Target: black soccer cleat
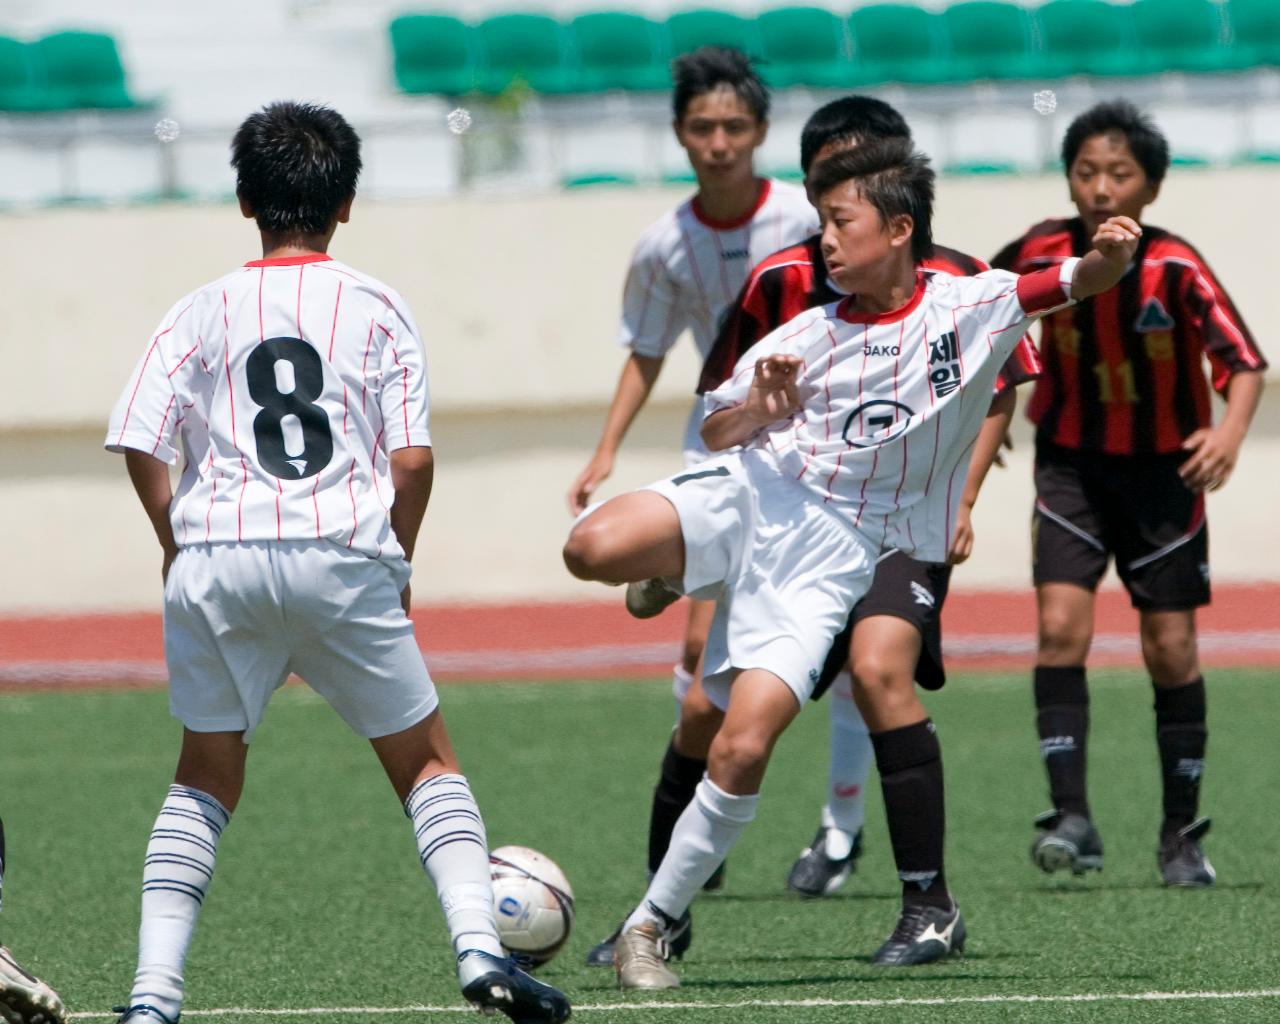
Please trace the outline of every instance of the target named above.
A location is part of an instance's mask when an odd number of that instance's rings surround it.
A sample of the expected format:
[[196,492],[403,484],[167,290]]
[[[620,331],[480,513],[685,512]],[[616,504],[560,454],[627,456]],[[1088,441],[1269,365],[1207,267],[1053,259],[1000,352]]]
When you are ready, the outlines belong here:
[[122,1014],[116,1024],[161,1024],[178,1024],[180,1015],[171,1019],[155,1007],[145,1004],[138,1004],[130,1006],[118,1006],[112,1008],[112,1012]]
[[1163,838],[1157,856],[1163,883],[1166,887],[1205,888],[1213,885],[1216,879],[1216,872],[1200,847],[1199,840],[1208,833],[1211,823],[1210,818],[1204,817],[1181,829],[1171,833]]
[[1067,868],[1078,877],[1089,871],[1101,871],[1103,866],[1103,847],[1099,833],[1090,820],[1082,815],[1053,810],[1039,815],[1034,822],[1042,831],[1031,846],[1031,856],[1035,864],[1043,871],[1050,874]]
[[962,955],[966,939],[966,926],[953,900],[951,907],[946,909],[924,904],[905,904],[893,933],[875,953],[872,963],[879,966],[913,966],[931,963],[953,955]]
[[845,858],[833,859],[826,854],[827,828],[820,826],[811,844],[803,850],[793,865],[786,883],[788,889],[804,897],[819,897],[832,894],[845,882],[856,867],[856,862],[862,852],[862,829],[854,836],[850,853]]
[[[692,922],[691,915],[687,910],[666,938],[667,945],[671,957],[682,960],[692,941]],[[590,950],[584,960],[587,967],[613,967],[615,946],[625,925],[625,919],[613,933]]]
[[567,997],[557,989],[535,979],[518,968],[511,959],[500,957],[478,950],[466,950],[458,956],[458,974],[463,997],[483,1012],[501,1012],[517,1024],[559,1024],[571,1016],[571,1007]]

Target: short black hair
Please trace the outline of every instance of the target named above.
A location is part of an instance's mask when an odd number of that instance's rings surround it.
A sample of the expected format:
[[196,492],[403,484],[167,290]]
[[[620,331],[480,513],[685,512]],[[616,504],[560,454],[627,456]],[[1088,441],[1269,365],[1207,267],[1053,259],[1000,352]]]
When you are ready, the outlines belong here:
[[868,141],[853,148],[839,152],[817,164],[810,176],[810,185],[813,195],[820,197],[842,183],[852,180],[857,181],[862,198],[879,212],[882,222],[887,223],[891,217],[907,214],[913,218],[912,257],[918,263],[933,254],[931,222],[935,177],[928,158],[915,150],[909,139],[895,137]]
[[1063,139],[1061,154],[1065,171],[1068,175],[1086,139],[1115,132],[1123,134],[1134,157],[1152,184],[1160,183],[1168,170],[1170,159],[1167,139],[1151,117],[1127,100],[1117,99],[1098,104],[1076,117],[1071,123]]
[[331,108],[307,103],[276,102],[247,117],[233,137],[231,163],[237,174],[236,193],[252,208],[260,231],[281,234],[318,234],[329,230],[342,203],[354,194],[361,167],[360,138],[343,116]]
[[800,161],[802,170],[807,173],[817,154],[823,147],[833,142],[855,144],[872,139],[897,137],[911,139],[911,130],[902,115],[888,103],[873,97],[862,95],[850,95],[833,101],[817,109],[805,123],[800,140]]
[[675,58],[670,66],[674,85],[673,98],[673,111],[677,121],[682,119],[690,103],[694,98],[714,90],[722,84],[730,86],[741,100],[748,106],[757,120],[763,122],[767,120],[770,107],[770,97],[767,89],[755,69],[751,58],[739,50],[726,47],[706,46]]

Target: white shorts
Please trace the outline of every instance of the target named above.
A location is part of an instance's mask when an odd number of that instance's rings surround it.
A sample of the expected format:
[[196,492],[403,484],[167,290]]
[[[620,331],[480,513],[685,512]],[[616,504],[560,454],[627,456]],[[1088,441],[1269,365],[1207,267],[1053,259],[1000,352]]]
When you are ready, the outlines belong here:
[[391,734],[415,725],[438,707],[438,698],[399,596],[408,579],[408,564],[376,560],[325,541],[286,541],[194,545],[179,551],[165,585],[164,635],[171,690],[171,712],[195,732],[244,731],[247,744],[261,721],[272,693],[294,672],[326,699],[356,733],[369,739]]
[[704,653],[703,686],[715,706],[727,709],[730,684],[736,671],[763,668],[780,677],[802,704],[811,696],[834,637],[844,628],[853,607],[871,585],[879,543],[824,506],[808,489],[782,475],[768,454],[756,448],[713,458],[648,488],[666,497],[677,511],[685,544],[685,576],[674,584],[688,596],[719,601]]

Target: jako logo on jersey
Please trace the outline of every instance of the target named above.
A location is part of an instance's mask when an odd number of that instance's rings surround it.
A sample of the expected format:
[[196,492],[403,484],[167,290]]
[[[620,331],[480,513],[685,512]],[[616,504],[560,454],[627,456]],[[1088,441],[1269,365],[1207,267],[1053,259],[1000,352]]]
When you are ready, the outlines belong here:
[[1153,296],[1146,301],[1134,323],[1134,329],[1139,332],[1169,331],[1175,327],[1175,322],[1158,299]]
[[867,348],[867,356],[899,356],[901,351],[900,346],[896,345],[872,345]]
[[745,248],[725,250],[722,253],[722,259],[726,261],[738,259],[746,259],[749,255],[749,249]]
[[935,597],[929,590],[917,581],[911,581],[910,586],[912,592],[914,596],[914,603],[930,608],[935,607]]

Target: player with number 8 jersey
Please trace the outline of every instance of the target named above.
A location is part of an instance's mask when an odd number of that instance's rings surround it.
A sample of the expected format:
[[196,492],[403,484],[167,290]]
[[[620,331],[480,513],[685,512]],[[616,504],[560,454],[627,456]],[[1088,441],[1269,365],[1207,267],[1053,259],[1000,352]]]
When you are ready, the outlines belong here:
[[[218,842],[238,804],[245,778],[246,752],[273,692],[294,672],[327,700],[355,732],[369,740],[414,828],[420,862],[436,888],[453,944],[461,995],[477,1007],[531,1024],[558,1024],[571,1014],[564,994],[531,978],[505,956],[497,930],[484,824],[454,751],[410,621],[409,564],[430,495],[433,476],[424,349],[405,302],[383,284],[332,259],[327,250],[338,225],[348,221],[361,166],[359,137],[336,111],[309,104],[276,103],[246,118],[231,143],[241,213],[256,220],[264,255],[186,297],[169,311],[147,346],[112,415],[105,446],[125,455],[128,473],[163,550],[164,634],[172,713],[185,725],[179,765],[150,837],[144,865],[138,967],[118,1024],[177,1024],[185,997],[184,962],[215,866]],[[185,462],[175,494],[167,468],[181,457]]]

